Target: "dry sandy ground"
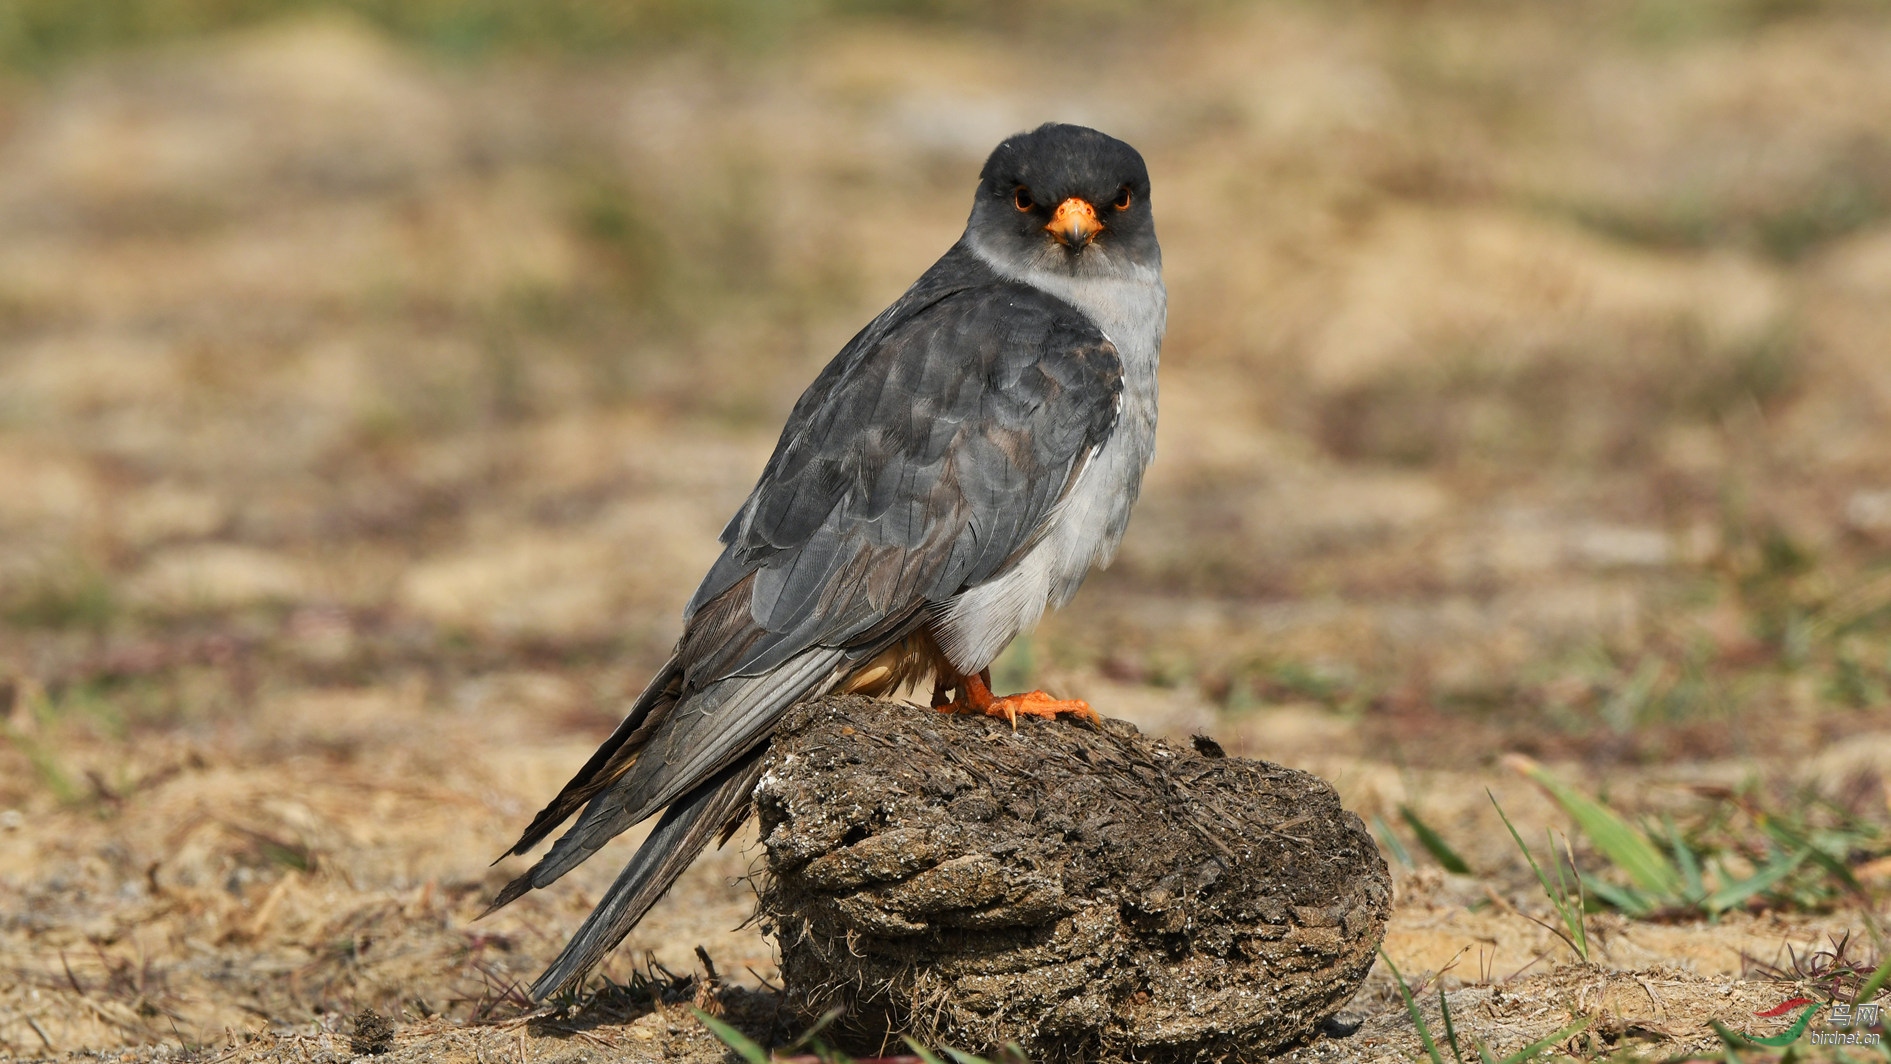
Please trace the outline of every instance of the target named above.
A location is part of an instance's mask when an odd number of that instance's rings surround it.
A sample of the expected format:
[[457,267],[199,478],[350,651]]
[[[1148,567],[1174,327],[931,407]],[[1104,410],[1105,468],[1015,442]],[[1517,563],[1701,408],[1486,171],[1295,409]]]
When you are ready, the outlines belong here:
[[[1710,1017],[1756,1033],[1789,988],[1741,974],[1880,919],[1884,894],[1829,913],[1738,913],[1712,925],[1599,919],[1599,966],[1585,969],[1531,919],[1548,912],[1483,794],[1491,786],[1531,838],[1562,820],[1497,757],[1527,751],[1630,811],[1699,812],[1701,787],[1759,779],[1813,783],[1884,821],[1891,760],[1891,356],[1891,124],[1891,22],[1870,5],[1719,5],[1698,25],[1662,4],[1501,8],[1472,4],[1231,7],[1086,40],[1086,66],[1039,63],[1046,42],[872,20],[819,25],[777,50],[443,66],[344,20],[300,21],[102,58],[0,89],[0,1059],[91,1053],[240,1060],[346,1057],[351,1015],[368,1005],[396,1018],[406,1059],[715,1059],[715,1048],[674,1003],[648,1016],[621,999],[557,1030],[518,1021],[514,996],[588,910],[630,843],[484,922],[471,921],[517,862],[486,866],[588,751],[675,636],[677,613],[799,389],[833,350],[955,238],[980,157],[1001,135],[1052,116],[1096,123],[1149,155],[1173,301],[1159,457],[1119,563],[999,667],[1170,735],[1208,730],[1231,749],[1321,772],[1369,822],[1412,804],[1466,854],[1478,878],[1407,872],[1386,951],[1411,976],[1447,968],[1467,1026],[1502,1049],[1592,1014],[1611,1035],[1570,1049],[1591,1056],[1640,1038],[1665,1051],[1707,1046]],[[624,947],[608,974],[696,970],[700,944],[732,984],[772,979],[769,944],[747,928],[753,854],[738,845],[702,861]],[[1348,1059],[1408,1058],[1417,1047],[1380,971],[1355,1005],[1364,1028],[1305,1052]]]
[[[404,1021],[397,1041],[419,1059],[508,1059],[522,1040],[530,1060],[567,1060],[608,1047],[626,1059],[662,1059],[670,1051],[720,1058],[679,1002],[652,1014],[647,1000],[606,1002],[605,1018],[546,1028],[515,1021],[463,1029],[462,1021],[518,1016],[514,984],[536,975],[607,885],[628,842],[575,872],[565,884],[474,922],[511,867],[485,867],[519,822],[588,750],[583,742],[546,742],[521,723],[520,702],[548,712],[568,687],[551,674],[491,674],[458,706],[432,706],[412,692],[264,696],[258,717],[275,723],[271,734],[143,741],[134,752],[108,743],[63,748],[74,771],[118,774],[107,799],[15,817],[0,838],[0,865],[11,883],[4,940],[13,984],[0,992],[12,1052],[29,1057],[84,1047],[209,1045],[234,1060],[297,1059],[322,1047],[344,1057],[353,1014],[364,1005]],[[1705,1048],[1714,1041],[1709,1019],[1768,1034],[1752,1014],[1793,996],[1781,983],[1738,981],[1754,962],[1808,954],[1848,931],[1864,933],[1859,914],[1730,916],[1719,923],[1642,923],[1595,917],[1598,968],[1583,968],[1535,919],[1553,919],[1534,885],[1513,874],[1501,846],[1467,847],[1475,867],[1494,869],[1488,879],[1406,872],[1386,949],[1406,973],[1452,972],[1447,985],[1473,984],[1533,1005],[1459,1016],[1478,1035],[1514,1048],[1597,1011],[1673,1043]],[[745,922],[753,907],[747,875],[759,857],[748,834],[698,863],[671,897],[636,930],[605,973],[626,982],[653,960],[679,974],[701,972],[692,950],[702,945],[727,979],[754,988],[775,978],[769,943]],[[1542,800],[1511,778],[1473,771],[1408,772],[1330,752],[1333,735],[1263,723],[1218,731],[1232,745],[1317,769],[1337,781],[1350,808],[1384,816],[1418,792],[1441,825],[1476,822],[1479,811],[1448,799],[1494,787],[1525,828],[1555,821]],[[1346,1056],[1409,1053],[1417,1047],[1381,971],[1350,1013],[1378,1023],[1343,1043]],[[1173,728],[1201,710],[1177,698],[1145,701],[1137,715],[1151,729]],[[1846,760],[1883,767],[1891,737],[1882,735],[1869,756],[1848,744]],[[1134,705],[1138,699],[1107,687],[1090,693],[1102,704]]]

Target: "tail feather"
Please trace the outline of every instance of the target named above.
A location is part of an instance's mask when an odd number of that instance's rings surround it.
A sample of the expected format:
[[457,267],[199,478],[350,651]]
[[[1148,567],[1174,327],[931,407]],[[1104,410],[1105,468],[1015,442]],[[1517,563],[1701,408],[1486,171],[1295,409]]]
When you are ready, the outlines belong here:
[[[494,862],[529,851],[600,792],[624,775],[680,696],[683,672],[674,656],[657,673],[621,723],[558,794],[533,819],[515,843]],[[495,902],[493,909],[504,903]]]
[[[530,996],[537,1002],[574,985],[610,952],[666,891],[719,831],[725,840],[746,817],[751,794],[759,778],[767,746],[766,742],[673,803],[563,951],[530,988]],[[524,880],[518,894],[530,889],[529,877],[523,877],[507,887],[509,893]],[[503,894],[494,907],[512,899]]]
[[628,768],[595,795],[572,825],[530,869],[507,885],[487,912],[503,906],[531,889],[546,887],[592,856],[616,836],[697,788],[729,764],[744,760],[758,745],[765,746],[770,724],[794,702],[829,689],[845,652],[825,647],[805,653],[782,669],[757,677],[733,677],[712,684],[669,709]]
[[525,853],[575,814],[579,817],[536,863],[504,886],[482,918],[534,889],[548,886],[625,830],[667,806],[662,819],[552,967],[531,988],[538,1000],[578,980],[627,934],[718,831],[727,839],[749,815],[748,802],[774,722],[793,703],[831,690],[846,676],[851,663],[867,660],[900,641],[922,617],[916,608],[896,623],[883,623],[844,646],[811,646],[758,675],[730,675],[693,687],[679,658],[673,657],[634,704],[630,714],[558,795],[533,820],[507,855]]

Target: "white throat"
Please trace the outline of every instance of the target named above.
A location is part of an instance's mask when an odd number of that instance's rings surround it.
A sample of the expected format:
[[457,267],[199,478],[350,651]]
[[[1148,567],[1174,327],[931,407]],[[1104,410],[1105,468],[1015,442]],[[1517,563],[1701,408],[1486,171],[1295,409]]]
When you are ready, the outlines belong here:
[[1122,536],[1144,472],[1154,453],[1157,404],[1156,370],[1166,318],[1166,297],[1159,266],[1143,267],[1102,258],[1081,274],[1039,265],[1008,263],[967,234],[968,249],[1000,275],[1060,298],[1084,313],[1116,348],[1124,369],[1124,387],[1116,426],[1049,517],[1040,542],[1006,572],[955,597],[943,606],[933,631],[942,650],[962,674],[985,668],[1016,635],[1033,628],[1045,609],[1067,603],[1091,568],[1108,564]]
[[975,256],[1004,278],[1036,288],[1068,302],[1087,316],[1117,348],[1124,365],[1127,389],[1132,395],[1146,387],[1153,414],[1155,378],[1161,340],[1166,326],[1166,292],[1159,263],[1147,266],[1106,257],[1080,273],[1029,262],[1008,261],[1008,257],[985,245],[974,232],[967,232],[966,243]]

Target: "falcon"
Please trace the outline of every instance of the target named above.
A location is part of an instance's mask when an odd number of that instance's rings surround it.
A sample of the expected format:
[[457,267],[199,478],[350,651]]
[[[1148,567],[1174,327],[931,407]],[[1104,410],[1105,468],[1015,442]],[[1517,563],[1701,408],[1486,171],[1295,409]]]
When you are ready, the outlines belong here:
[[623,938],[717,833],[725,841],[746,819],[774,724],[796,702],[834,692],[881,696],[931,681],[933,705],[948,712],[1096,719],[1087,704],[1036,691],[999,697],[990,690],[989,665],[1013,639],[1070,599],[1091,569],[1108,564],[1122,536],[1154,448],[1159,350],[1167,316],[1146,164],[1130,145],[1087,127],[1047,124],[1000,143],[985,162],[964,235],[898,299],[850,340],[799,398],[754,489],[719,537],[724,549],[686,606],[682,637],[619,726],[524,831],[507,855],[524,855],[575,814],[578,819],[535,864],[500,891],[487,913],[558,879],[614,837],[661,810],[661,819],[564,950],[529,990],[536,1001],[573,986]]

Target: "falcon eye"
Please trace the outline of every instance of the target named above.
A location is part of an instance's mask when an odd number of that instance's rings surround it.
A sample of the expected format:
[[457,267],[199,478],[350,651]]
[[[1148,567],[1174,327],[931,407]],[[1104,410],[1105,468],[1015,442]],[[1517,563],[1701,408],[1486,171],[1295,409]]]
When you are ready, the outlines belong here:
[[1036,204],[1028,189],[1023,186],[1018,186],[1013,195],[1013,204],[1019,212],[1027,212],[1033,209]]
[[1126,211],[1132,205],[1133,193],[1129,186],[1125,185],[1120,188],[1116,197],[1112,202],[1111,206],[1118,211]]

